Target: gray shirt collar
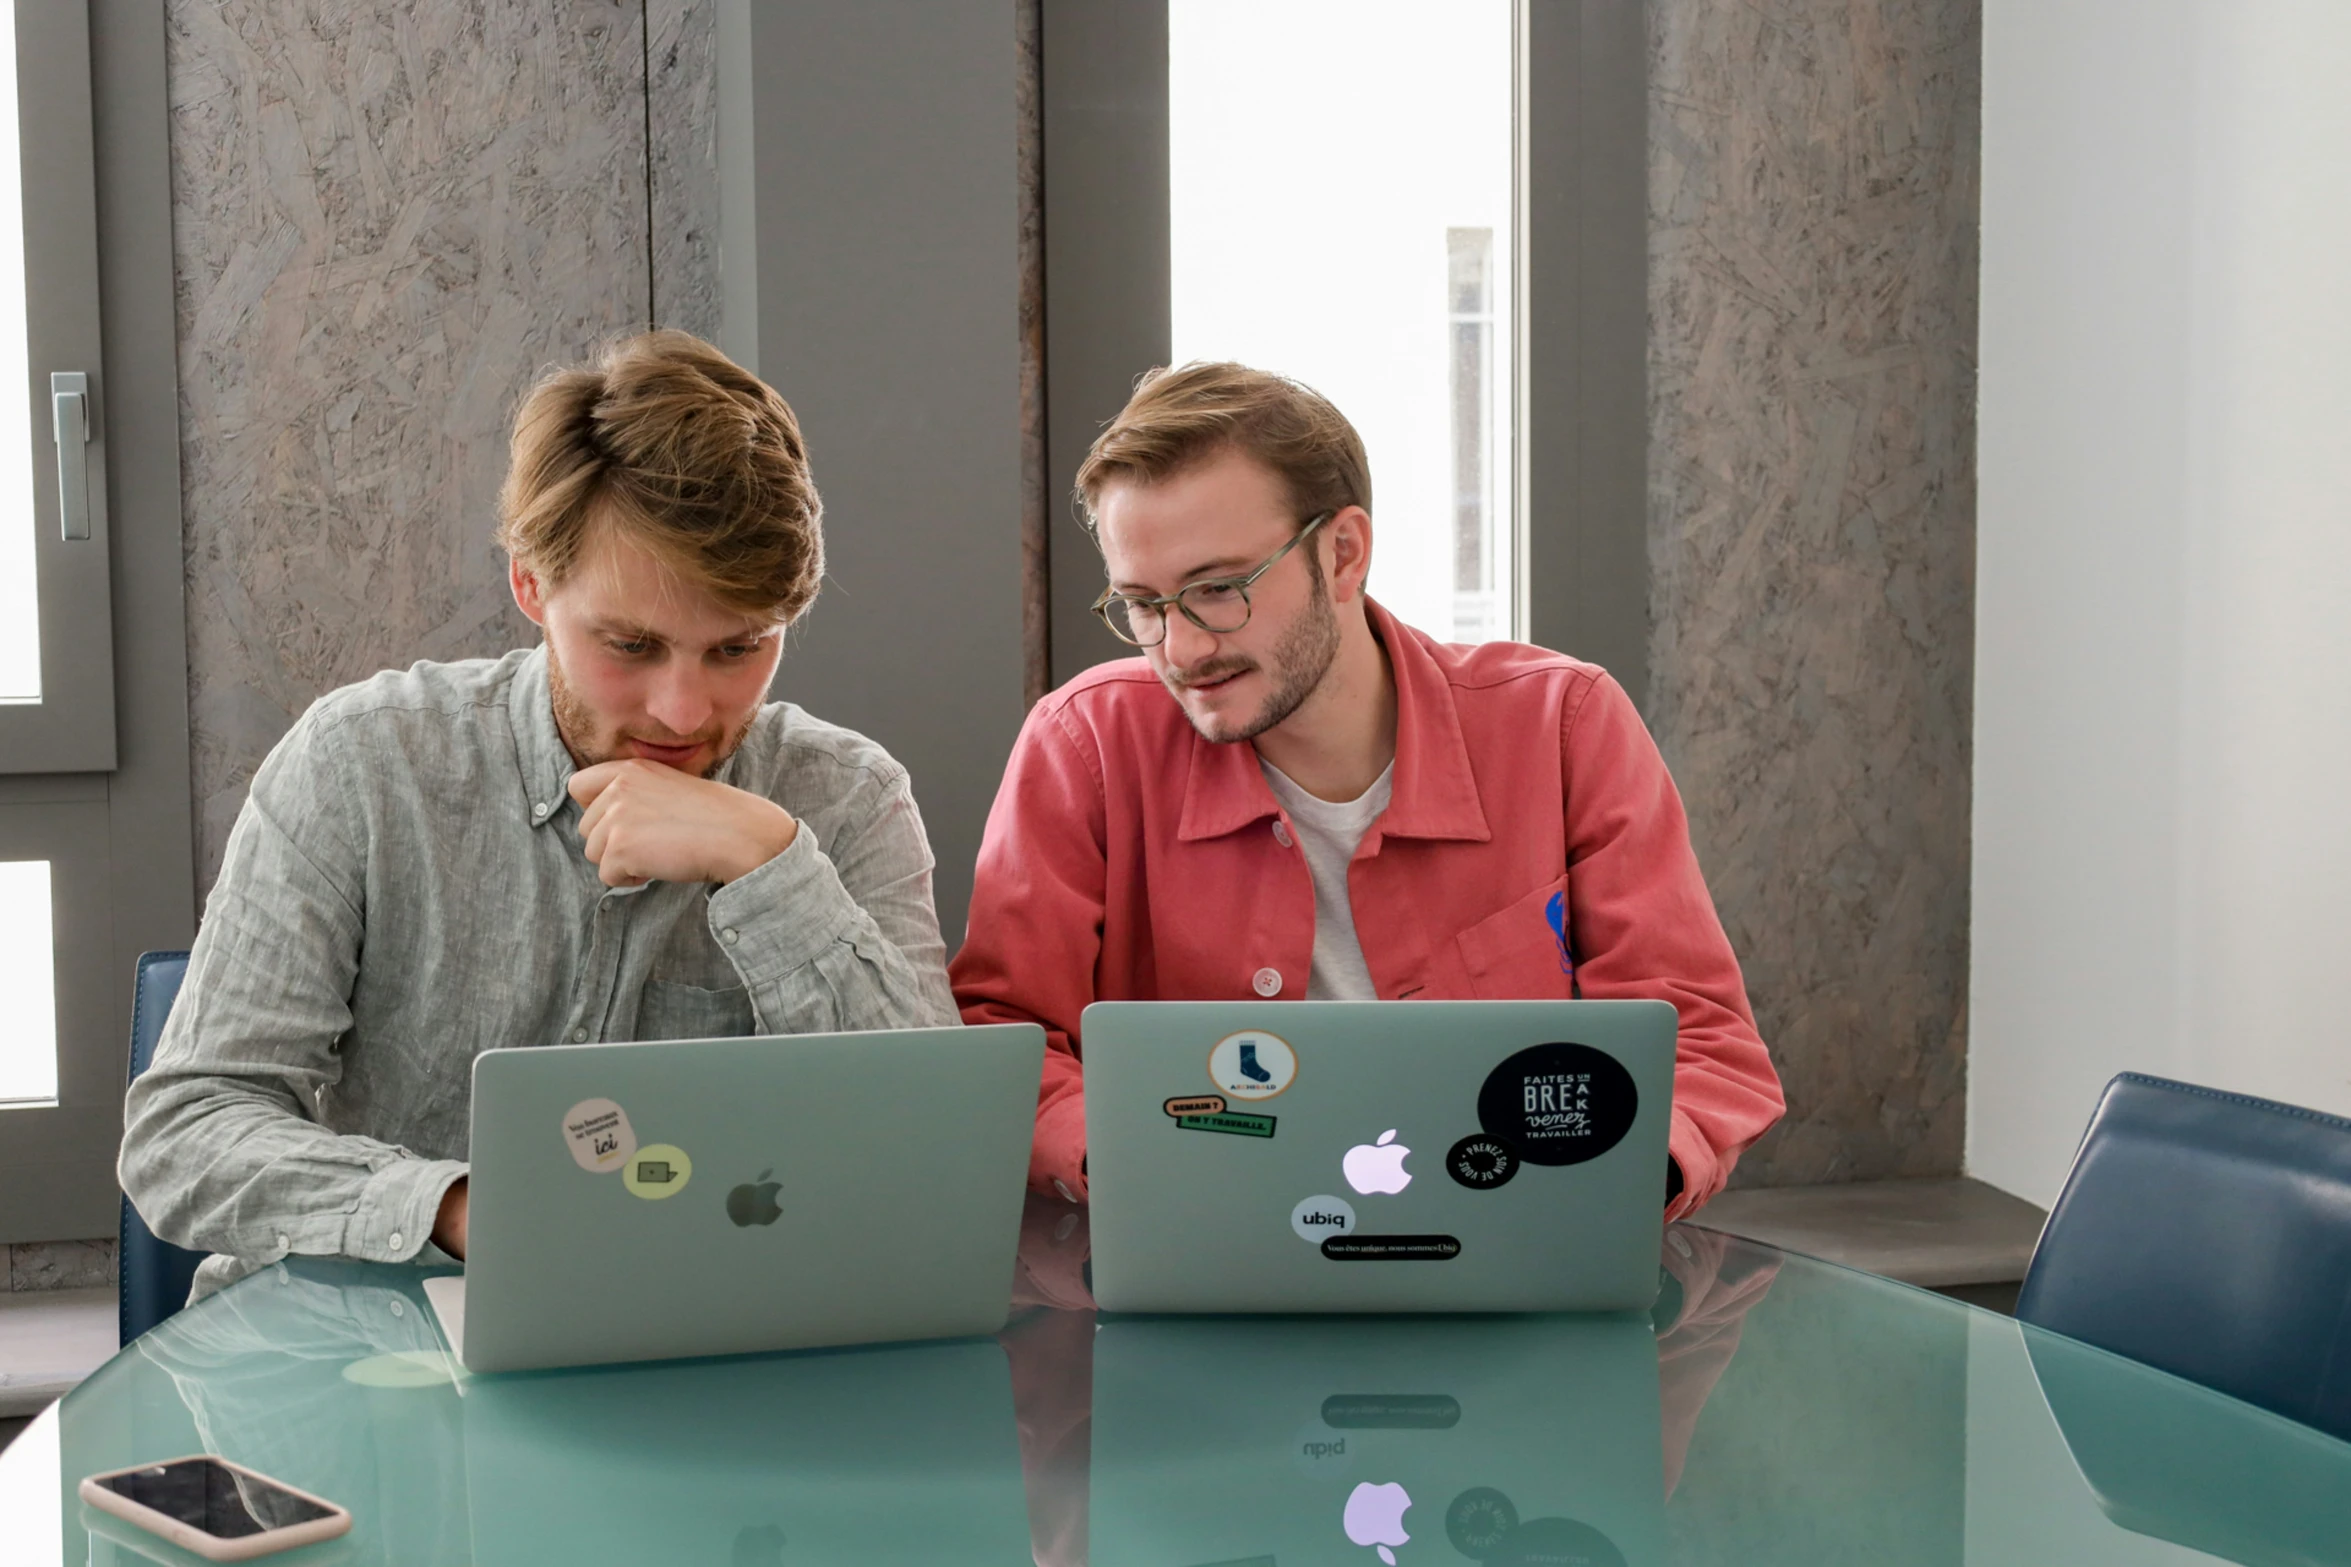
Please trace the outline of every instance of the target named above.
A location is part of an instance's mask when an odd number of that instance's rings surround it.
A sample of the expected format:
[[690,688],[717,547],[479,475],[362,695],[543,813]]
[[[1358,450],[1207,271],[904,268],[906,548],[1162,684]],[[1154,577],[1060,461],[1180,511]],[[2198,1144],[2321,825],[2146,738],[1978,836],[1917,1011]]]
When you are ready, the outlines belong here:
[[[510,687],[509,711],[520,776],[527,796],[521,808],[533,826],[543,826],[561,816],[568,799],[568,782],[578,769],[553,715],[547,646],[543,643],[528,653]],[[741,787],[743,759],[739,749],[714,775],[716,781]]]
[[534,826],[542,826],[560,816],[568,797],[568,782],[577,769],[557,727],[552,708],[547,649],[543,643],[528,655],[510,688],[509,713],[520,773],[527,796],[521,808]]

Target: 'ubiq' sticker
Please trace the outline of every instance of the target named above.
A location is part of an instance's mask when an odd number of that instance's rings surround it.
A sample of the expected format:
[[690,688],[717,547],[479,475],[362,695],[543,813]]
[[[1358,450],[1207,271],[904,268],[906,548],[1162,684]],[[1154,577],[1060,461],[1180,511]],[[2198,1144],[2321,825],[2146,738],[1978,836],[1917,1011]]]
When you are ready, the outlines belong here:
[[1219,1092],[1241,1100],[1263,1100],[1277,1095],[1290,1086],[1297,1072],[1297,1059],[1291,1047],[1278,1036],[1259,1030],[1247,1030],[1224,1037],[1213,1047],[1208,1064],[1209,1079]]
[[637,1139],[624,1109],[607,1098],[593,1098],[576,1103],[563,1117],[563,1126],[572,1156],[582,1169],[601,1174],[620,1168],[637,1150]]
[[1356,1216],[1351,1204],[1335,1195],[1316,1195],[1304,1199],[1294,1206],[1290,1219],[1292,1230],[1303,1240],[1318,1245],[1329,1236],[1349,1233],[1355,1229]]
[[1478,1121],[1485,1132],[1509,1145],[1527,1164],[1565,1167],[1595,1159],[1617,1145],[1630,1129],[1638,1110],[1638,1091],[1629,1073],[1615,1058],[1595,1048],[1567,1041],[1538,1044],[1513,1054],[1488,1074],[1477,1098]]
[[675,1195],[684,1189],[692,1176],[692,1161],[683,1150],[673,1145],[657,1144],[639,1148],[623,1167],[624,1184],[633,1195],[650,1200],[661,1200]]

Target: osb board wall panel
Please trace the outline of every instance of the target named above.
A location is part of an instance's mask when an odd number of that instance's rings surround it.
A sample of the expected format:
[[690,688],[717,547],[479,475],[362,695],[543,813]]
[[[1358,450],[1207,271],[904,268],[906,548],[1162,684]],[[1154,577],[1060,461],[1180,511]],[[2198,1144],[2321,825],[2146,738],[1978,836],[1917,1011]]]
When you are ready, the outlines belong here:
[[167,0],[192,720],[200,883],[208,888],[250,776],[269,747],[318,694],[388,666],[501,652],[534,636],[512,607],[492,535],[508,422],[519,394],[540,370],[647,322],[648,248],[644,4],[572,0],[558,6],[289,0]]
[[652,288],[650,316],[659,326],[683,329],[714,343],[719,339],[722,308],[715,46],[717,0],[646,0],[649,46],[647,70]]
[[1787,1087],[1791,1113],[1739,1166],[1741,1185],[1956,1174],[1962,1159],[1969,855],[1979,0],[1664,0],[1651,6],[1651,553],[1653,626],[1650,719],[1689,805],[1694,840]]
[[1050,601],[1047,552],[1049,506],[1045,463],[1043,166],[1041,76],[1042,62],[1042,0],[1013,0],[1018,53],[1017,86],[1018,227],[1020,294],[1018,309],[1022,511],[1021,548],[1024,706],[1034,704],[1050,687]]

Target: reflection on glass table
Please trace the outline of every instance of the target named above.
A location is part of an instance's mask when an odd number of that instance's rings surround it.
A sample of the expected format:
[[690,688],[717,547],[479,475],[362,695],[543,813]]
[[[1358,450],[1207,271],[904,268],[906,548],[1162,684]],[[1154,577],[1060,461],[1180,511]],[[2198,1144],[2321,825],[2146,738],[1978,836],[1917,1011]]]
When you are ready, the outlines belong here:
[[1659,1567],[1665,1559],[1657,1350],[1646,1315],[1490,1319],[1137,1319],[1106,1322],[1095,1344],[1090,1562],[1099,1567],[1185,1562],[1344,1560],[1460,1559],[1494,1563],[1581,1561],[1596,1567]]
[[81,1475],[207,1450],[350,1507],[354,1533],[311,1561],[400,1564],[1025,1562],[1053,1567],[1324,1562],[1403,1567],[1462,1562],[1889,1563],[1955,1566],[2351,1562],[2351,1447],[2176,1379],[1922,1291],[1680,1224],[1664,1233],[1662,1295],[1650,1317],[1158,1318],[1097,1315],[1088,1296],[1084,1211],[1044,1198],[1025,1211],[1011,1320],[993,1340],[473,1378],[451,1365],[423,1302],[420,1269],[313,1260],[272,1267],[188,1309],[106,1366],[0,1456],[0,1559],[129,1566],[182,1560],[155,1542],[91,1536],[73,1489]]
[[2341,1441],[2253,1406],[2164,1378],[2117,1378],[2115,1356],[2057,1335],[2026,1327],[2023,1334],[2032,1374],[2082,1479],[2105,1518],[2135,1534],[2189,1548],[2182,1552],[2262,1567],[2299,1567],[2313,1563],[2351,1562],[2351,1490]]
[[441,1346],[413,1269],[301,1261],[274,1267],[173,1318],[101,1372],[63,1420],[64,1469],[76,1475],[105,1465],[99,1451],[210,1451],[349,1507],[355,1523],[341,1559],[357,1563],[709,1562],[744,1567],[792,1562],[1001,1563],[1026,1558],[1028,1526],[1006,1356],[993,1341],[982,1340],[469,1378]]

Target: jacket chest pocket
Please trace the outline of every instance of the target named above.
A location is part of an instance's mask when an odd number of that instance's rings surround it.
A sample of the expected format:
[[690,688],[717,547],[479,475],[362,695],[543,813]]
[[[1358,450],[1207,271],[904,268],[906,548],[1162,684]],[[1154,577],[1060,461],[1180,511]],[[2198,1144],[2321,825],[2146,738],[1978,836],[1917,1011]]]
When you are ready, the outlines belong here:
[[1570,999],[1576,995],[1568,911],[1569,878],[1564,874],[1555,881],[1535,889],[1460,932],[1454,939],[1452,958],[1467,995],[1479,999]]
[[641,993],[635,1037],[641,1041],[741,1037],[756,1033],[756,1021],[748,990],[742,987],[708,988],[668,981],[647,980]]

